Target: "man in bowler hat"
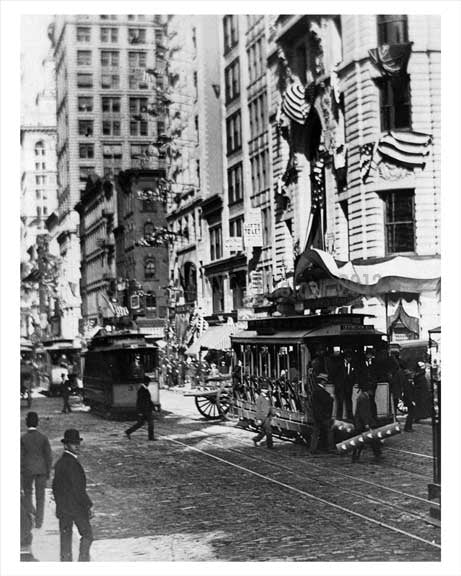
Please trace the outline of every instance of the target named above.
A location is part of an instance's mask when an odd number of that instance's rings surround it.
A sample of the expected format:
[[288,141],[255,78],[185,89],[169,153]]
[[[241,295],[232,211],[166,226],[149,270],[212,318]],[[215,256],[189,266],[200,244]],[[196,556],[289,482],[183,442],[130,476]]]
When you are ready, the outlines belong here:
[[80,449],[81,438],[78,429],[69,429],[64,432],[64,437],[61,441],[64,445],[64,453],[55,465],[55,474],[52,486],[56,507],[56,515],[59,520],[60,538],[60,558],[61,562],[72,561],[72,540],[73,524],[75,523],[81,537],[80,541],[79,562],[90,561],[90,549],[93,539],[93,535],[90,520],[93,515],[91,509],[93,504],[86,491],[86,477],[83,468],[78,460]]
[[147,422],[148,428],[148,440],[151,441],[155,440],[154,435],[153,410],[154,406],[148,386],[149,386],[150,380],[148,376],[145,376],[143,382],[139,388],[137,394],[137,401],[136,406],[138,414],[138,419],[135,424],[125,431],[125,435],[130,439],[131,434],[143,426],[145,422]]

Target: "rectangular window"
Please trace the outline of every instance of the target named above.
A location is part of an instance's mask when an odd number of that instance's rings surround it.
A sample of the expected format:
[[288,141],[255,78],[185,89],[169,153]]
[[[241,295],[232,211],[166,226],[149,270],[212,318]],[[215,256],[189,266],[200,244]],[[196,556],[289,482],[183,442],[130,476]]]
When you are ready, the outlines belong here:
[[94,166],[79,166],[79,172],[80,190],[84,190],[85,188],[88,177],[95,169]]
[[147,120],[130,120],[130,135],[133,136],[147,136],[148,134],[148,125]]
[[91,66],[91,62],[92,52],[88,50],[82,51],[84,50],[78,50],[77,53],[77,65],[80,66]]
[[408,42],[408,32],[407,15],[378,15],[378,45],[389,44],[400,44]]
[[77,73],[77,87],[80,88],[91,88],[93,85],[93,81],[92,74],[90,73]]
[[101,77],[101,87],[104,89],[119,89],[120,81],[119,75],[117,74],[102,74]]
[[130,44],[136,44],[145,43],[146,41],[146,29],[144,28],[129,28],[128,31],[128,40]]
[[222,229],[221,225],[210,228],[210,257],[212,261],[222,258]]
[[93,97],[83,96],[79,96],[78,99],[78,111],[81,112],[92,112],[93,110]]
[[243,175],[242,164],[240,163],[228,170],[228,193],[229,205],[240,201],[243,199]]
[[122,144],[103,144],[103,167],[104,177],[112,177],[116,175],[120,172],[122,165]]
[[243,217],[239,217],[229,221],[229,233],[230,237],[241,237],[242,235]]
[[240,95],[240,83],[239,60],[237,59],[225,69],[225,92],[226,104],[230,102]]
[[94,157],[94,144],[84,143],[86,144],[79,144],[79,158],[89,158],[93,159]]
[[148,105],[148,99],[144,97],[129,97],[129,109],[130,115],[146,114]]
[[265,150],[260,153],[252,157],[250,161],[251,167],[252,189],[252,195],[257,194],[265,190],[269,187],[268,153],[269,151]]
[[119,65],[119,52],[117,51],[111,51],[103,50],[100,55],[101,61],[101,66],[102,68],[107,67],[118,67]]
[[241,147],[241,117],[240,110],[227,119],[226,124],[227,146],[227,154],[230,154],[240,149]]
[[103,113],[114,114],[120,114],[120,104],[121,100],[120,97],[102,97],[101,102],[102,106],[101,107]]
[[107,119],[102,121],[102,132],[104,136],[120,136],[121,124],[120,120],[112,119]]
[[128,51],[128,58],[129,68],[145,68],[146,66],[146,62],[147,54],[148,53],[139,51],[140,52],[134,52],[130,51],[129,53]]
[[224,53],[228,52],[232,48],[237,45],[238,41],[238,24],[237,15],[226,15],[223,19],[224,43]]
[[102,43],[117,43],[118,41],[118,29],[116,28],[105,28],[105,27],[100,29],[100,39]]
[[80,42],[86,42],[86,43],[90,42],[91,38],[91,31],[90,27],[84,27],[78,26],[77,29],[77,41]]
[[78,119],[78,132],[80,136],[84,136],[88,137],[93,136],[93,120],[82,119]]
[[410,86],[409,75],[381,79],[379,83],[380,95],[381,129],[384,131],[395,129],[407,129],[411,128],[411,109]]
[[386,253],[388,254],[415,252],[415,231],[414,208],[414,190],[398,190],[386,193],[385,202]]
[[265,92],[249,103],[250,134],[250,138],[252,139],[263,133],[267,128],[268,119],[267,102],[267,97]]

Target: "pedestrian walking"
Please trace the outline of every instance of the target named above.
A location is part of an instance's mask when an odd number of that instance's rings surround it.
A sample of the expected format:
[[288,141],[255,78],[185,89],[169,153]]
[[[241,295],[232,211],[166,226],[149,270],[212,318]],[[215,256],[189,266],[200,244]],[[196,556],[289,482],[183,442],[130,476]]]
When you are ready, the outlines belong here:
[[266,436],[266,444],[267,448],[271,449],[273,448],[272,425],[272,418],[275,413],[274,409],[270,401],[267,389],[261,389],[256,402],[256,419],[259,424],[260,430],[258,434],[252,439],[255,446]]
[[72,412],[69,401],[71,393],[71,387],[70,382],[66,374],[62,372],[61,377],[61,393],[63,400],[63,404],[62,413],[68,413]]
[[[356,408],[354,417],[354,421],[357,434],[360,434],[376,426],[376,422],[373,415],[371,398],[373,393],[371,389],[363,383],[359,390],[356,403]],[[380,460],[382,455],[381,442],[378,438],[371,441],[371,447],[376,461]],[[364,447],[364,444],[360,444],[353,450],[352,457],[352,462],[358,462],[361,453]]]
[[132,433],[140,428],[147,422],[148,430],[148,441],[154,441],[154,431],[153,412],[154,406],[149,389],[150,378],[145,376],[143,382],[139,388],[137,394],[137,401],[136,406],[138,414],[138,418],[135,424],[125,431],[125,435],[130,439]]
[[49,440],[44,434],[37,430],[39,420],[37,412],[29,412],[26,417],[27,432],[21,436],[21,473],[22,487],[24,491],[24,496],[28,510],[34,510],[33,501],[33,492],[35,487],[35,528],[41,528],[44,517],[45,489],[47,481],[50,476],[52,465],[52,453]]
[[313,388],[312,397],[312,409],[314,425],[311,438],[310,451],[311,454],[317,454],[320,446],[323,451],[328,451],[334,448],[332,421],[333,399],[325,387],[328,381],[328,374],[320,373],[317,377]]
[[61,457],[55,465],[55,473],[52,486],[53,493],[56,505],[56,515],[59,520],[60,540],[60,561],[65,562],[72,562],[72,544],[73,524],[75,523],[80,535],[79,562],[90,562],[90,549],[93,539],[93,534],[90,520],[93,515],[91,510],[93,505],[86,491],[86,478],[84,470],[78,459],[80,452],[80,445],[82,441],[78,429],[69,429],[64,432],[64,437],[61,441],[64,445],[64,451]]

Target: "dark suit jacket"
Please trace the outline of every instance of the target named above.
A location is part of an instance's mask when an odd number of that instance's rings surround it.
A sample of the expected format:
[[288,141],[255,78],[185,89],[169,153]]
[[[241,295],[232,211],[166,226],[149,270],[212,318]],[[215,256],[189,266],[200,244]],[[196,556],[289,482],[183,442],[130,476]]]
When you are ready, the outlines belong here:
[[55,474],[52,485],[53,493],[56,505],[56,516],[59,518],[66,516],[77,517],[88,517],[92,502],[86,492],[86,477],[83,469],[79,461],[71,454],[64,452],[62,456],[55,465]]
[[355,370],[352,364],[350,365],[349,374],[348,374],[344,358],[342,357],[336,357],[330,361],[328,373],[331,381],[334,386],[335,393],[342,391],[351,393],[354,384],[355,374]]
[[327,390],[315,383],[313,390],[312,399],[312,405],[313,417],[316,422],[320,422],[331,418],[333,405],[333,399]]
[[137,408],[138,412],[144,414],[152,412],[154,407],[153,403],[151,399],[150,391],[144,386],[140,386],[137,393]]
[[52,452],[48,438],[43,434],[37,430],[29,430],[21,436],[21,474],[28,475],[36,475],[41,474],[49,476],[52,468]]

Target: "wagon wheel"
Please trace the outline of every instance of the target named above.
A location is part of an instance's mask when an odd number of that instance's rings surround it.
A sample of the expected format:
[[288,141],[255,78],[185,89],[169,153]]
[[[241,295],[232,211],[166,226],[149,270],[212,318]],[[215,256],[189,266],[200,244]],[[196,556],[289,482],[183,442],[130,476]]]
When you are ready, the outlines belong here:
[[211,397],[197,396],[195,399],[195,403],[198,410],[205,418],[211,420],[215,420],[221,418],[221,414],[217,404],[217,400],[215,396]]

